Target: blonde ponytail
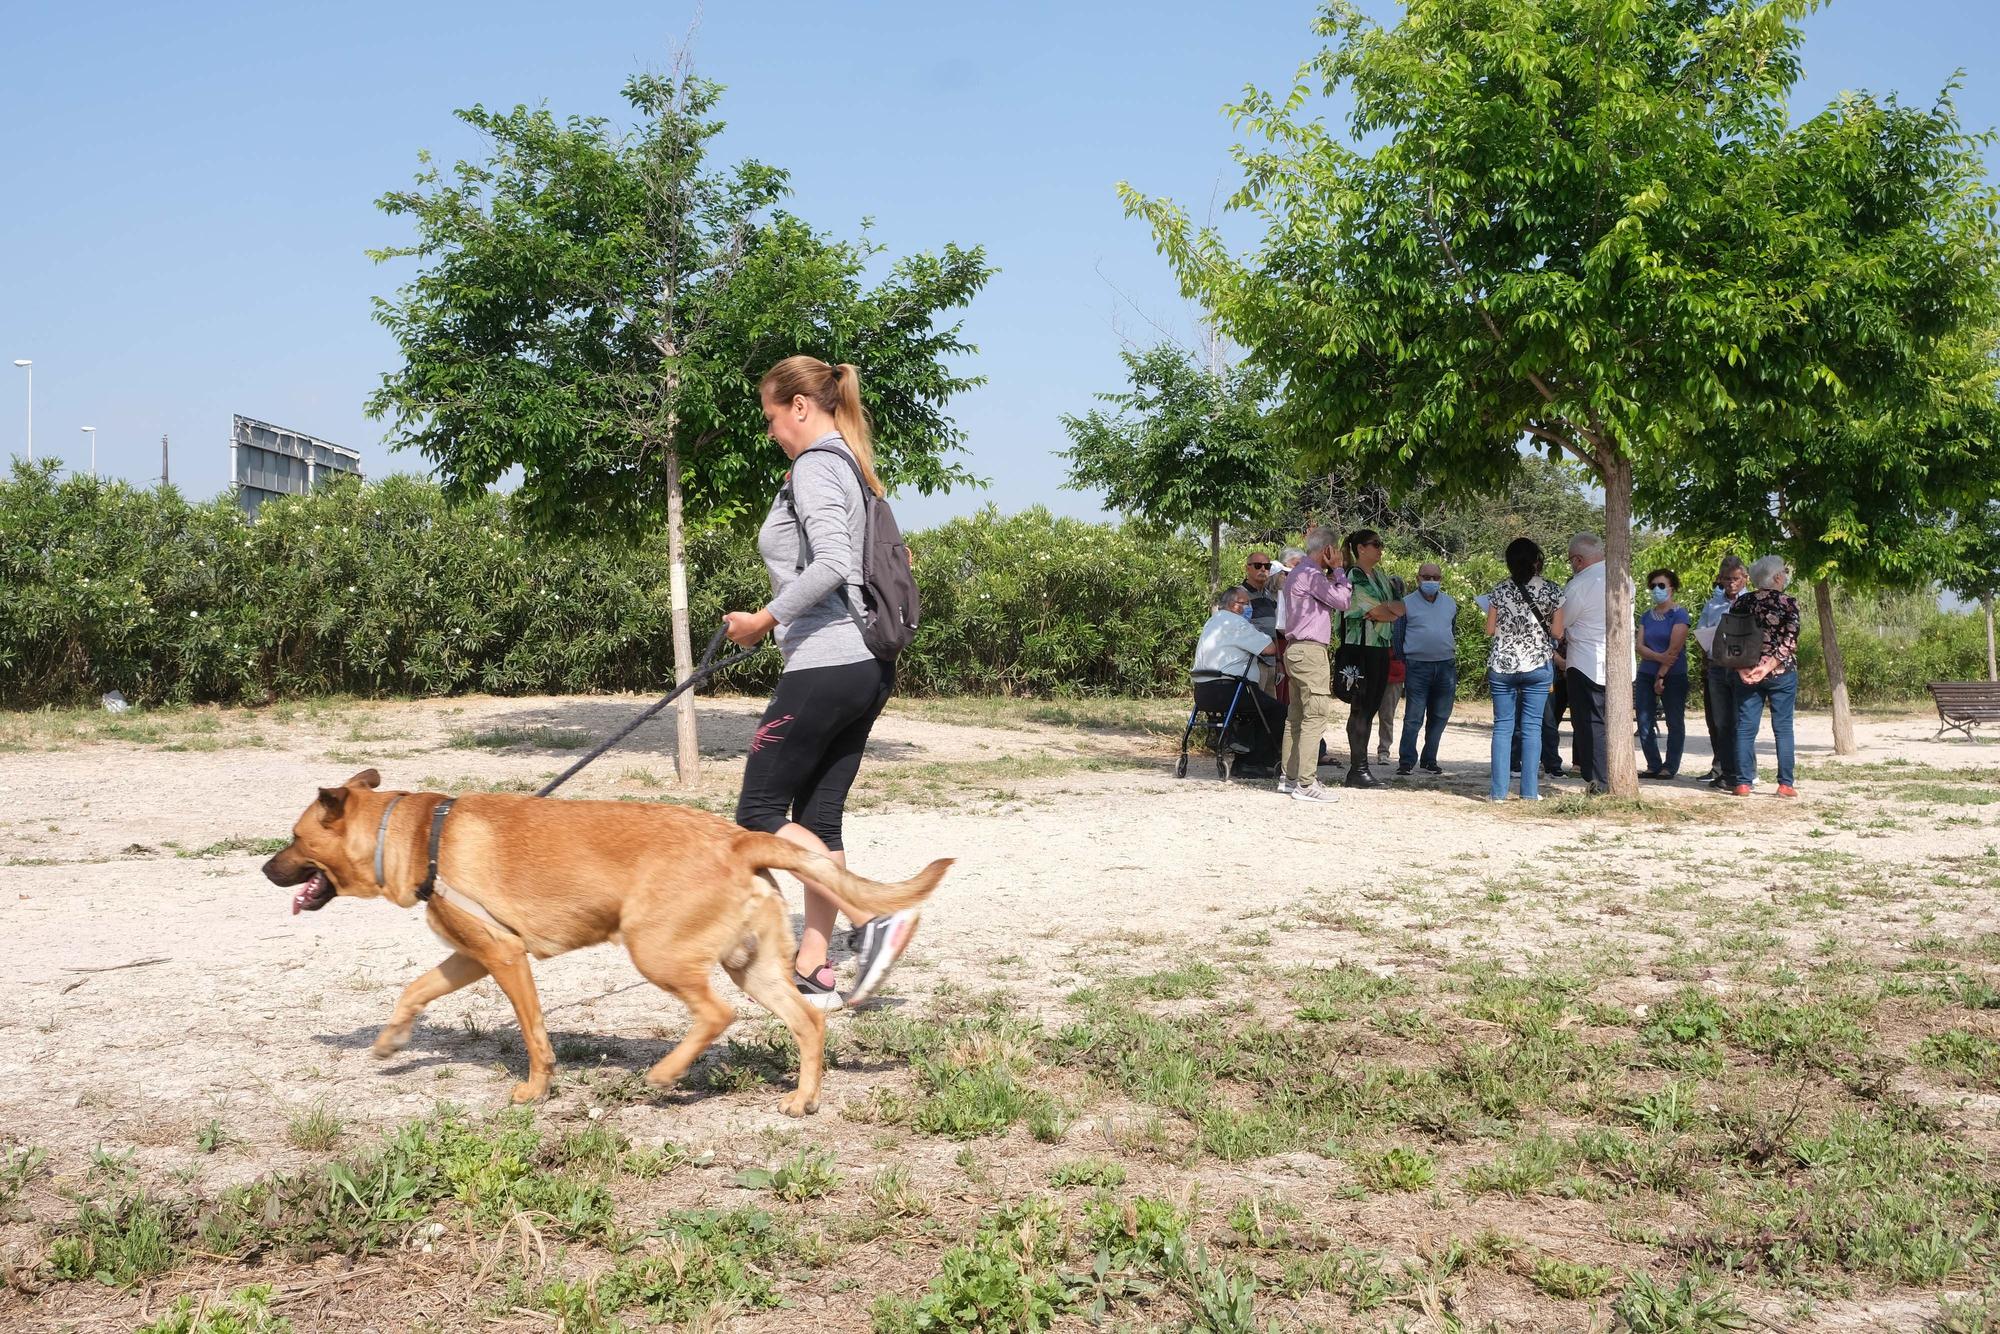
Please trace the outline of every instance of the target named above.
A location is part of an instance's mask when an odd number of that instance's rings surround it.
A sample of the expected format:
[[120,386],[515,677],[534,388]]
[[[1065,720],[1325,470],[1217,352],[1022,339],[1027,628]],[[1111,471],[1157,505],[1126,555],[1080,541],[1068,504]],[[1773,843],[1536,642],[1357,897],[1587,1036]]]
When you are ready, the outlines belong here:
[[759,385],[760,396],[783,404],[803,395],[832,415],[836,428],[854,456],[870,489],[879,497],[887,493],[875,469],[871,425],[860,395],[858,367],[848,363],[832,365],[811,356],[797,355],[782,360],[766,372]]

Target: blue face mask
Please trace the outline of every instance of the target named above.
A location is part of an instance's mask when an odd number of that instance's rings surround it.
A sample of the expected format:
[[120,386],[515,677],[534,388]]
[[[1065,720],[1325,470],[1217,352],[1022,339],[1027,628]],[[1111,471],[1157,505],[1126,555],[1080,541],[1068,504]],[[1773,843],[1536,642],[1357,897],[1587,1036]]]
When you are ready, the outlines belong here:
[[1240,615],[1247,621],[1252,619],[1252,609],[1248,604],[1244,604],[1239,610]]
[[1435,580],[1424,580],[1419,583],[1419,590],[1428,597],[1435,597],[1441,590],[1441,581]]
[[1663,586],[1655,586],[1650,589],[1652,600],[1655,604],[1663,604],[1668,601],[1671,594],[1671,588]]

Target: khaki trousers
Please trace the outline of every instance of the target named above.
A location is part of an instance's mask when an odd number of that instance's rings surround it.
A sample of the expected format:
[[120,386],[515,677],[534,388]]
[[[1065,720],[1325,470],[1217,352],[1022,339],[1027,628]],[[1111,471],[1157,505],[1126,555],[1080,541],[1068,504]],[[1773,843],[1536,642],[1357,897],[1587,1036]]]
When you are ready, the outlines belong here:
[[1327,644],[1293,640],[1283,651],[1289,690],[1284,745],[1284,775],[1289,782],[1314,781],[1317,773],[1318,747],[1332,713],[1331,670]]

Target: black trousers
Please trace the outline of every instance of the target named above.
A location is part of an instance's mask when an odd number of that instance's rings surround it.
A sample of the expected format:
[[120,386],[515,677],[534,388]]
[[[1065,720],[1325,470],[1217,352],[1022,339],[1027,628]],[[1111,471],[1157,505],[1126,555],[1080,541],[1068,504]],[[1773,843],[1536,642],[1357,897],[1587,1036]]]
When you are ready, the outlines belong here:
[[1595,683],[1580,669],[1571,666],[1566,673],[1570,708],[1575,736],[1576,759],[1587,782],[1599,788],[1608,786],[1607,740],[1604,723],[1606,687]]
[[[1273,767],[1277,760],[1286,708],[1252,683],[1245,686],[1242,699],[1238,701],[1232,724],[1232,734],[1253,749],[1241,758],[1243,763],[1259,767]],[[1220,714],[1228,709],[1238,684],[1233,678],[1197,683],[1194,690],[1195,708]]]
[[1346,732],[1349,748],[1350,767],[1364,767],[1370,752],[1371,736],[1387,689],[1392,650],[1387,646],[1370,646],[1363,650],[1363,674],[1359,692],[1351,703]]
[[1733,669],[1711,665],[1704,669],[1704,701],[1705,721],[1716,769],[1727,785],[1736,784],[1736,736],[1740,681]]

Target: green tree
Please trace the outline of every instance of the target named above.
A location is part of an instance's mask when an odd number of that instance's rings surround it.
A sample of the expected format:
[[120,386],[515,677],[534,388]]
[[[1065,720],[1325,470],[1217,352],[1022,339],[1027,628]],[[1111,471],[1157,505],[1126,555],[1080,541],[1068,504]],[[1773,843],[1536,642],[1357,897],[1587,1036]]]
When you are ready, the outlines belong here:
[[[622,132],[602,118],[557,118],[545,109],[456,113],[492,144],[485,162],[459,162],[449,174],[426,162],[413,188],[384,195],[378,206],[414,221],[416,241],[371,252],[378,261],[415,257],[423,270],[375,311],[400,344],[404,366],[385,375],[368,408],[391,423],[392,441],[424,452],[452,496],[476,495],[518,468],[520,511],[542,530],[633,534],[664,524],[668,532],[675,677],[693,669],[686,577],[687,527],[753,519],[768,502],[784,460],[765,438],[755,383],[777,359],[800,352],[859,365],[885,483],[931,492],[973,479],[950,459],[963,438],[944,411],[953,395],[980,381],[952,372],[949,359],[973,350],[939,314],[966,305],[992,274],[979,248],[902,258],[871,288],[862,284],[881,247],[833,240],[778,207],[789,191],[786,171],[751,160],[723,170],[708,163],[720,87],[679,66],[670,76],[636,75],[623,89],[638,123]],[[699,760],[691,693],[678,714],[677,762],[685,782]]]
[[1947,98],[1925,111],[1851,94],[1787,134],[1760,164],[1765,180],[1745,201],[1766,211],[1758,221],[1770,270],[1793,298],[1781,322],[1720,373],[1732,409],[1701,428],[1691,448],[1657,458],[1657,474],[1641,488],[1642,509],[1681,532],[1747,537],[1757,548],[1781,550],[1813,585],[1837,754],[1856,751],[1844,660],[1836,633],[1832,581],[1888,588],[1927,588],[1959,567],[1958,535],[1937,517],[1983,501],[2000,466],[1994,404],[1995,246],[1978,140],[1966,137]]
[[[1618,575],[1631,569],[1634,477],[1702,443],[1704,429],[1733,410],[1723,373],[1784,325],[1800,296],[1768,259],[1771,164],[1786,131],[1784,99],[1799,77],[1797,22],[1813,0],[1410,0],[1394,28],[1376,26],[1345,0],[1331,0],[1318,25],[1328,42],[1283,95],[1253,89],[1229,111],[1257,144],[1237,150],[1246,180],[1230,203],[1265,220],[1262,245],[1239,260],[1214,229],[1193,229],[1183,209],[1122,186],[1128,209],[1145,217],[1188,294],[1203,301],[1254,362],[1283,380],[1276,424],[1312,457],[1395,489],[1433,478],[1463,496],[1503,492],[1518,474],[1522,439],[1587,466],[1604,493],[1607,562]],[[1629,588],[1607,579],[1608,661],[1627,661],[1635,628]],[[1631,748],[1612,746],[1610,787],[1623,795],[1638,790]],[[1631,732],[1631,692],[1609,691],[1606,726],[1614,738]],[[1329,128],[1317,97],[1352,94],[1347,137]]]
[[2000,661],[1996,661],[1995,634],[1995,601],[2000,598],[2000,499],[1992,499],[1965,512],[1951,525],[1959,547],[1956,568],[1944,580],[1946,587],[1961,597],[1978,602],[1982,609],[1985,629],[1986,661],[1989,680],[2000,681]]
[[1271,390],[1268,375],[1245,365],[1204,367],[1184,348],[1165,344],[1123,355],[1131,388],[1097,396],[1117,409],[1062,417],[1072,444],[1061,454],[1070,462],[1068,489],[1102,489],[1111,508],[1166,527],[1203,529],[1209,538],[1211,595],[1219,591],[1221,531],[1224,525],[1258,521],[1283,504],[1296,483],[1287,452],[1273,446],[1262,410]]

